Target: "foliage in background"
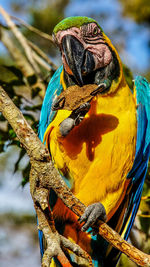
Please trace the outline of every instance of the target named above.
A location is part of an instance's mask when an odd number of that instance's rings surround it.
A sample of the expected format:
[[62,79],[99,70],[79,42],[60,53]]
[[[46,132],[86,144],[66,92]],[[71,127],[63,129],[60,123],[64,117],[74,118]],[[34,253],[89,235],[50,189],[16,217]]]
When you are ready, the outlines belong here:
[[129,16],[135,20],[136,22],[141,23],[146,23],[150,24],[150,4],[149,0],[129,0],[123,1],[125,0],[118,0],[122,3],[123,7],[123,14],[127,16]]
[[[125,0],[119,0],[122,5],[123,9],[123,15],[130,18],[135,21],[141,25],[146,25],[150,26],[150,1],[148,0],[129,0],[123,1]],[[150,79],[150,69],[148,69],[144,75],[149,81]],[[150,51],[150,36],[149,34],[148,42],[149,49]],[[140,39],[140,36],[139,37]]]
[[[18,67],[14,66],[5,66],[0,65],[0,83],[12,99],[15,104],[22,112],[27,120],[30,124],[33,129],[37,132],[38,123],[39,117],[42,101],[38,95],[39,89],[35,87],[30,88],[30,86],[34,86],[36,83],[36,77],[31,76],[25,77],[22,72]],[[16,134],[2,115],[0,113],[0,153],[6,150],[8,146],[12,145],[16,145],[20,147],[20,143],[16,138]],[[29,178],[29,169],[30,171],[29,164],[22,170],[23,176],[22,185],[25,185]],[[14,167],[14,173],[19,169],[19,163],[25,154],[26,153],[23,147],[21,147],[20,152],[19,158]],[[47,85],[45,81],[45,89]]]

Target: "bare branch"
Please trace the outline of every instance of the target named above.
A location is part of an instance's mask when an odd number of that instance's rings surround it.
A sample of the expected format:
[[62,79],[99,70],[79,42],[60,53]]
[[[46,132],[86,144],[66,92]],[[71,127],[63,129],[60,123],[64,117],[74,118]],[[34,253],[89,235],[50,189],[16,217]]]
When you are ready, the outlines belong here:
[[11,19],[7,12],[0,6],[0,12],[4,18],[7,24],[10,28],[17,39],[23,48],[27,57],[27,58],[30,63],[32,67],[39,77],[41,77],[41,73],[40,70],[33,57],[33,54],[31,49],[27,42],[25,37],[23,35],[18,29],[14,23]]
[[41,56],[53,69],[54,70],[56,70],[58,68],[50,59],[38,46],[34,44],[30,41],[28,41],[28,43],[35,51],[35,52]]
[[10,16],[11,18],[17,21],[22,25],[28,29],[29,30],[39,35],[43,38],[52,42],[53,44],[54,45],[55,45],[53,41],[52,36],[47,34],[48,33],[45,33],[34,27],[25,22],[21,19],[14,16]]
[[[24,26],[31,31],[34,32],[39,35],[43,38],[44,38],[50,41],[55,45],[55,44],[53,41],[52,36],[49,35],[32,26],[25,22],[21,19],[17,18],[18,17],[8,15],[8,13],[1,7],[0,6],[0,11],[5,19],[8,25],[11,29],[16,37],[19,41],[23,47],[26,53],[26,54],[28,58],[28,55],[31,56],[32,50],[30,51],[26,44],[28,43],[30,47],[32,47],[37,53],[38,54],[55,70],[57,69],[57,67],[49,58],[41,49],[30,41],[28,41],[21,33],[17,28],[15,24],[11,21],[11,18],[16,20],[18,21]],[[29,56],[29,62],[31,60]],[[36,57],[34,54],[33,57]],[[21,38],[21,40],[18,39]],[[25,41],[26,39],[26,42],[23,41]],[[31,64],[33,63],[32,61]]]
[[48,63],[44,61],[46,60],[44,60],[37,54],[33,51],[33,57],[35,61],[45,69],[50,72],[51,71],[51,67],[47,64]]
[[8,50],[11,56],[15,61],[18,66],[22,71],[25,77],[33,75],[35,73],[34,70],[27,60],[26,58],[16,46],[13,42],[13,41],[9,34],[7,30],[5,30],[1,25],[0,27],[1,33],[0,37],[1,41]]

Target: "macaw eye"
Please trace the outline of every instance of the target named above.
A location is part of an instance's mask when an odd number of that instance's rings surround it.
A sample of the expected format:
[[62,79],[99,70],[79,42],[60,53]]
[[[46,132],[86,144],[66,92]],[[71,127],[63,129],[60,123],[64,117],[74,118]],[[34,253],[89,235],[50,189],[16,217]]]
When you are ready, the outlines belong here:
[[96,26],[93,30],[93,35],[97,35],[98,33],[98,28]]

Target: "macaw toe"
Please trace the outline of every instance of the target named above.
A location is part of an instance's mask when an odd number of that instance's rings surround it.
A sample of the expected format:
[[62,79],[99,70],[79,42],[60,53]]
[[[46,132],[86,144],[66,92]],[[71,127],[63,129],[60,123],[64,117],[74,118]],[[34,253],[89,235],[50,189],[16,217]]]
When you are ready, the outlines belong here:
[[84,118],[86,114],[89,110],[91,106],[90,103],[86,102],[86,103],[81,104],[77,109],[73,111],[70,117],[75,119],[75,124],[76,126],[80,124]]
[[80,223],[85,222],[81,229],[83,231],[89,230],[88,229],[88,228],[93,226],[96,222],[98,219],[105,222],[107,218],[105,209],[103,205],[99,202],[97,203],[95,203],[88,206],[85,211],[83,215],[81,216],[79,221]]
[[59,127],[61,135],[64,137],[68,135],[69,133],[74,127],[75,126],[79,125],[80,123],[84,118],[86,114],[89,110],[91,105],[87,102],[88,103],[85,103],[79,106],[76,110],[72,111],[71,115],[60,123]]
[[63,137],[67,136],[72,129],[74,128],[75,124],[75,123],[74,119],[73,119],[69,117],[67,118],[61,122],[61,123],[59,127],[60,132]]

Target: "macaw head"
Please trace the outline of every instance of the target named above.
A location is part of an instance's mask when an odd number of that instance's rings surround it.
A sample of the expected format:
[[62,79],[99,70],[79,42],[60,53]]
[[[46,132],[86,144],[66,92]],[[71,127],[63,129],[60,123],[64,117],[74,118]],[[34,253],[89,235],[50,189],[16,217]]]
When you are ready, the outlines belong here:
[[67,75],[73,79],[78,86],[83,86],[84,84],[91,83],[99,84],[105,79],[109,77],[111,81],[119,79],[120,73],[120,60],[118,55],[115,49],[108,38],[104,33],[102,29],[94,19],[86,17],[70,17],[63,20],[55,26],[53,33],[53,39],[59,48],[61,52],[64,69]]

